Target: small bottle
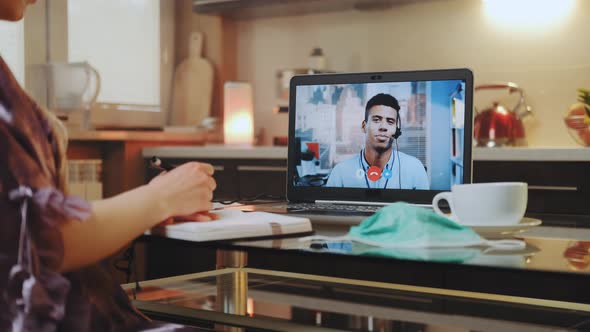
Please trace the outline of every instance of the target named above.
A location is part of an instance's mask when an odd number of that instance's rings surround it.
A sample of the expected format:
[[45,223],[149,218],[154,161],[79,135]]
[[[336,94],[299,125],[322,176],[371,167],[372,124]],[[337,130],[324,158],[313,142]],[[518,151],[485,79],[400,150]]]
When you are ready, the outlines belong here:
[[321,48],[317,47],[312,50],[312,51],[309,58],[309,70],[312,72],[321,72],[326,70],[326,59]]

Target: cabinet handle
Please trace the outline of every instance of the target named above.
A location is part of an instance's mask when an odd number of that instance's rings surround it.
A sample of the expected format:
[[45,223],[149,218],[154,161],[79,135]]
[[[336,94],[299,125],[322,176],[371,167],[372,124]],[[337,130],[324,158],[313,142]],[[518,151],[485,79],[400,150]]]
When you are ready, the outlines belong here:
[[198,0],[193,3],[197,6],[201,6],[213,4],[227,3],[236,2],[240,0]]
[[578,191],[578,187],[574,186],[550,186],[534,185],[530,185],[529,184],[528,189],[533,190],[538,190],[557,191]]
[[214,170],[217,172],[225,171],[224,170],[224,166],[220,165],[213,165]]
[[240,171],[260,171],[279,172],[287,172],[287,167],[281,166],[237,166],[237,170]]

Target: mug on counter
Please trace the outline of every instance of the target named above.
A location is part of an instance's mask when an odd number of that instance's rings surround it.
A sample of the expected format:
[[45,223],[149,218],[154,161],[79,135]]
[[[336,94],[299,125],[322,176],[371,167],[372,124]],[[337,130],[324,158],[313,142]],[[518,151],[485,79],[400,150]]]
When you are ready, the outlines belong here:
[[[495,182],[493,183],[482,183],[454,185],[450,192],[443,192],[436,195],[433,199],[432,203],[434,211],[441,215],[446,216],[460,224],[468,226],[499,226],[516,225],[523,219],[526,210],[528,195],[528,187],[527,183],[521,182]],[[448,216],[440,210],[438,205],[441,200],[447,200],[452,214]]]

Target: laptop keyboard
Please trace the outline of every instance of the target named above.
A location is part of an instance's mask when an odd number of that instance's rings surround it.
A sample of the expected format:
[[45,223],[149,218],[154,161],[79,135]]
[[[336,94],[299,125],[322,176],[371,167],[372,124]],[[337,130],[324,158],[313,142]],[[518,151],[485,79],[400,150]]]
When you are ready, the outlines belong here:
[[384,206],[374,205],[365,205],[343,204],[315,203],[291,203],[274,207],[281,208],[285,208],[291,212],[299,211],[304,212],[318,212],[329,213],[348,212],[366,214],[371,214],[382,208]]

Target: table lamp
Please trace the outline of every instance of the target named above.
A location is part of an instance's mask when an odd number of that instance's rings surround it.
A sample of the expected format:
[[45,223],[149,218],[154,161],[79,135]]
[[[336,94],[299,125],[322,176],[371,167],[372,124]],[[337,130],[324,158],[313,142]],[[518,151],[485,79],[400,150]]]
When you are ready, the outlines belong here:
[[230,145],[237,145],[252,146],[254,139],[252,88],[249,82],[226,82],[224,85],[224,143]]

